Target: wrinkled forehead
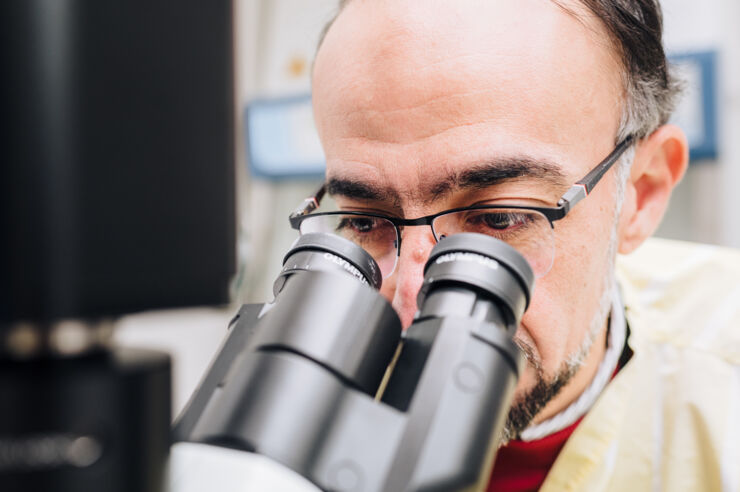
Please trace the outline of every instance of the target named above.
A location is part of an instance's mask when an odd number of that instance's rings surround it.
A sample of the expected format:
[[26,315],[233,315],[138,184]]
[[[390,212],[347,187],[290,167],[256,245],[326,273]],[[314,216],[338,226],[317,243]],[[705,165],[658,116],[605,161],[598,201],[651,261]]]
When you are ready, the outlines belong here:
[[[316,59],[313,82],[315,116],[329,164],[353,158],[348,148],[362,144],[366,150],[379,143],[378,151],[405,152],[414,146],[438,154],[451,146],[478,145],[478,139],[542,150],[551,161],[564,156],[593,162],[609,151],[617,132],[621,114],[622,84],[619,61],[600,23],[571,15],[550,0],[470,0],[453,2],[438,0],[352,0],[327,33]],[[584,147],[583,140],[595,134],[603,136],[603,141]]]

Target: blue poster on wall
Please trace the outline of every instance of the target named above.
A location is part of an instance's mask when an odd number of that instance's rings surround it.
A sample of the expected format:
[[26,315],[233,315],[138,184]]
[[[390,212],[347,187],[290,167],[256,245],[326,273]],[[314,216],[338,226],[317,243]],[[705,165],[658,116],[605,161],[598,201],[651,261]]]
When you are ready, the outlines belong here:
[[700,51],[672,54],[669,59],[685,83],[685,90],[682,98],[671,121],[679,126],[686,132],[689,142],[691,160],[715,159],[718,155],[716,85],[717,56],[715,51]]
[[246,106],[244,114],[247,160],[250,172],[253,176],[270,179],[307,178],[315,178],[323,176],[325,168],[324,156],[314,123],[310,95],[303,95],[292,97],[273,99],[257,99]]

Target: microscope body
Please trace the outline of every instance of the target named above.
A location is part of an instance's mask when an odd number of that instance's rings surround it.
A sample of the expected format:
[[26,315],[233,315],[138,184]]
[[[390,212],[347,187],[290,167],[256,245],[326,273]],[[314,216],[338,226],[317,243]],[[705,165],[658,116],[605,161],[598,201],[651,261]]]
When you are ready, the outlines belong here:
[[[281,480],[292,473],[303,486],[335,491],[466,490],[485,483],[523,361],[512,338],[527,302],[528,291],[503,263],[471,252],[460,251],[460,242],[450,241],[431,258],[420,297],[420,312],[404,334],[393,308],[366,282],[359,282],[357,276],[308,265],[288,265],[271,304],[243,306],[231,325],[228,339],[176,425],[173,434],[171,491],[184,492],[197,474],[223,477],[228,471],[217,471],[207,463],[212,452],[232,456],[239,475],[266,458],[292,472],[276,473]],[[221,490],[250,490],[245,482]],[[336,265],[323,251],[321,261]],[[224,458],[213,466],[222,467],[230,458]]]

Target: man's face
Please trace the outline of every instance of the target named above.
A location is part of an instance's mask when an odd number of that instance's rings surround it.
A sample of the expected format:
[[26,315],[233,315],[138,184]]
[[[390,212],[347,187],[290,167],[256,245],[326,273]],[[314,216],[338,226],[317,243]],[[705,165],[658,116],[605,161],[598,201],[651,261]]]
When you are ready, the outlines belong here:
[[[357,184],[335,198],[341,209],[373,211],[409,219],[452,208],[479,204],[508,203],[554,206],[564,191],[605,157],[614,147],[620,117],[622,88],[619,63],[601,27],[594,21],[578,20],[548,0],[468,0],[459,2],[419,0],[355,0],[348,5],[327,34],[316,60],[313,83],[315,117],[327,159],[327,179]],[[614,228],[615,178],[612,170],[587,199],[555,225],[555,260],[551,270],[536,282],[534,296],[517,336],[531,351],[545,376],[552,378],[583,343],[602,297],[611,262],[609,245]],[[412,323],[425,262],[435,242],[429,227],[408,227],[403,230],[399,262],[393,275],[384,281],[381,293],[394,305],[405,327]],[[554,166],[557,172],[504,180],[486,187],[457,185],[455,178],[471,169],[506,166],[508,162],[527,163],[535,170],[539,165]],[[518,396],[534,386],[538,374],[531,363],[517,386]]]

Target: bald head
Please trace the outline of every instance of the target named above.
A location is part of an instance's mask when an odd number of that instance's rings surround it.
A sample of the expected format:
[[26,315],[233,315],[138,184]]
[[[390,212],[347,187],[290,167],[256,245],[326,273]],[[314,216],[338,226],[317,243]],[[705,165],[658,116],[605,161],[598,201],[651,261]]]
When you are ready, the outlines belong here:
[[[327,127],[339,117],[344,125],[342,137],[352,137],[354,132],[363,133],[365,137],[402,143],[446,131],[455,126],[469,124],[471,113],[479,111],[482,100],[494,103],[485,118],[489,123],[514,124],[507,116],[550,100],[547,111],[518,122],[528,127],[550,120],[590,119],[603,112],[603,130],[616,135],[621,88],[618,61],[598,24],[586,25],[547,0],[435,2],[433,6],[426,0],[355,0],[347,6],[327,34],[316,60],[314,76],[314,93],[319,130],[322,136],[330,132]],[[557,126],[550,126],[548,140],[566,139]],[[427,121],[424,132],[418,133],[409,119]],[[596,105],[598,97],[607,92],[611,100],[609,106]],[[561,96],[565,91],[571,96],[564,105]],[[326,113],[333,115],[331,123],[321,116]]]
[[[610,41],[616,57],[621,61],[624,95],[620,133],[620,139],[630,135],[642,138],[649,135],[656,129],[667,122],[681,94],[682,83],[669,68],[662,43],[662,11],[658,0],[548,0],[584,23],[599,27]],[[339,0],[339,13],[349,4],[351,0]],[[323,29],[321,41],[332,24],[333,20]],[[427,7],[436,8],[432,3]]]

